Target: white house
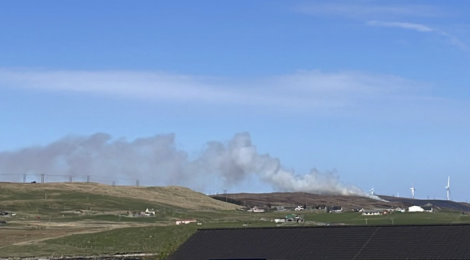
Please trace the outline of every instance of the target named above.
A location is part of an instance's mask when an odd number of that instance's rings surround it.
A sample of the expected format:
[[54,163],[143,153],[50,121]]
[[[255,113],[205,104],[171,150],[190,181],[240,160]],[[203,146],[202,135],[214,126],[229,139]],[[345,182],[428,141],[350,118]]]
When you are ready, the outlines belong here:
[[424,212],[424,209],[422,207],[418,206],[414,205],[416,206],[412,206],[408,208],[408,212]]
[[383,215],[383,212],[385,211],[379,210],[363,210],[362,213],[362,215]]
[[255,207],[252,208],[248,210],[248,212],[261,213],[265,212],[265,210],[261,208],[259,208],[255,206]]
[[148,208],[147,208],[144,213],[143,215],[148,216],[155,216],[155,212],[154,209],[149,210]]
[[343,212],[343,210],[341,206],[332,206],[334,207],[329,207],[328,210],[329,213],[339,213]]
[[186,224],[198,222],[197,221],[196,219],[188,219],[186,220],[178,220],[176,221],[176,225]]

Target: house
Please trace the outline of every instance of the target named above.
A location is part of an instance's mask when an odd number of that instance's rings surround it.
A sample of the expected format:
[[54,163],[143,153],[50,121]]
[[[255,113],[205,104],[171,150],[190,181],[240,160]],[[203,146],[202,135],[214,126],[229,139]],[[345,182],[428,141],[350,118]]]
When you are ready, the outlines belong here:
[[270,208],[278,211],[284,211],[285,209],[285,207],[283,206],[273,206]]
[[382,210],[362,210],[362,215],[366,215],[368,216],[373,215],[371,216],[376,215],[383,215],[384,213],[384,211]]
[[155,212],[154,209],[149,210],[148,208],[145,210],[143,215],[148,216],[155,216]]
[[412,206],[408,208],[408,212],[434,212],[433,207],[429,206]]
[[329,212],[327,213],[339,213],[343,212],[343,210],[341,206],[331,206],[333,207],[329,207],[327,211]]
[[261,208],[259,208],[256,206],[248,210],[248,212],[261,213],[265,212],[265,209]]
[[323,259],[470,259],[470,224],[458,224],[456,225],[399,225],[377,226],[341,226],[262,228],[199,229],[167,259],[174,260],[247,259],[270,260],[288,259],[292,260]]
[[392,208],[388,210],[391,212],[406,212],[406,209],[405,208],[397,207],[396,208]]
[[434,208],[431,206],[424,206],[422,207],[424,211],[425,212],[431,213],[434,212]]
[[198,222],[197,221],[196,219],[188,219],[186,220],[178,220],[176,221],[176,225],[186,224]]

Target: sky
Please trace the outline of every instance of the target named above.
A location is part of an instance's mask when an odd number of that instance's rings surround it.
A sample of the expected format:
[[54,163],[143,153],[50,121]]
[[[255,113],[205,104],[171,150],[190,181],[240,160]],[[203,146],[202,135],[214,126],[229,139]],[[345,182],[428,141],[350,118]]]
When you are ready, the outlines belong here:
[[[83,136],[104,133],[131,141],[137,138],[174,134],[176,147],[195,159],[209,141],[228,142],[238,133],[249,133],[258,153],[278,158],[285,169],[302,176],[314,168],[321,172],[334,172],[345,184],[353,184],[365,191],[374,188],[376,193],[409,197],[411,184],[416,186],[416,198],[445,199],[447,179],[451,175],[452,197],[465,202],[470,195],[467,185],[470,181],[470,76],[470,17],[466,14],[470,4],[465,0],[447,1],[354,0],[334,1],[177,1],[123,1],[100,0],[90,1],[16,0],[0,1],[0,152],[15,152],[27,147],[40,147],[70,135]],[[264,192],[272,190],[257,179],[240,185],[210,187],[217,190]]]

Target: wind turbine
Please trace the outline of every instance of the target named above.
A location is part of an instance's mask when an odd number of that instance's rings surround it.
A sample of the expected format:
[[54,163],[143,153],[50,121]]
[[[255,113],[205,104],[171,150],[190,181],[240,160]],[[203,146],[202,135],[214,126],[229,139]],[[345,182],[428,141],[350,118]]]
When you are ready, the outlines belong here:
[[411,196],[413,200],[415,196],[415,192],[416,190],[414,186],[414,183],[412,183],[412,187],[410,188],[411,192]]
[[451,196],[450,183],[450,176],[448,176],[448,181],[447,186],[445,186],[446,191],[447,195],[447,200],[449,201],[451,200]]

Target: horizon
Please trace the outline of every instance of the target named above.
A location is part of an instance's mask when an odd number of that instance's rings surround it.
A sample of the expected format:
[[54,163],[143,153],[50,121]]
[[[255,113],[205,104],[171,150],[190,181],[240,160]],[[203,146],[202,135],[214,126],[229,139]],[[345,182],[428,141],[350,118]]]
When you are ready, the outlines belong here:
[[[168,188],[172,187],[179,188],[186,188],[205,195],[210,197],[215,196],[222,195],[219,197],[223,197],[223,195],[253,194],[262,194],[285,193],[304,193],[321,196],[334,197],[365,197],[358,195],[349,195],[327,194],[319,194],[311,192],[295,191],[282,191],[260,192],[243,192],[243,191],[231,193],[231,192],[224,193],[220,193],[208,194],[200,191],[194,190],[188,187],[177,185],[154,186],[152,185],[149,186],[141,185],[138,186],[130,184],[110,184],[99,182],[89,181],[91,182],[83,181],[75,181],[71,182],[65,181],[55,181],[49,182],[45,181],[44,183],[38,182],[9,182],[0,180],[0,184],[18,184],[31,185],[38,184],[36,185],[47,184],[84,184],[86,185],[91,184],[95,184],[116,187],[123,187],[146,188]],[[430,201],[448,201],[447,199],[431,198],[421,198],[401,197],[397,197],[393,195],[379,194],[374,194],[381,199],[377,199],[366,197],[371,199],[380,201],[391,202],[381,198],[384,197],[391,197],[409,200]],[[452,202],[459,203],[468,203],[467,201],[463,201],[451,200]]]
[[[207,1],[202,2],[180,1],[162,3],[146,0],[138,2],[105,0],[96,2],[46,0],[42,1],[25,0],[3,4],[0,10],[0,100],[0,137],[0,182],[12,176],[21,183],[23,174],[29,174],[28,181],[35,180],[31,174],[50,167],[31,161],[2,161],[2,158],[21,158],[21,151],[40,150],[68,137],[85,138],[101,133],[109,135],[108,143],[117,144],[121,141],[130,147],[136,140],[164,136],[173,136],[169,151],[176,151],[177,164],[163,165],[175,173],[187,173],[171,168],[196,161],[210,144],[216,143],[226,148],[235,135],[248,132],[258,159],[268,155],[270,163],[278,162],[283,172],[291,174],[291,189],[314,188],[301,184],[301,179],[315,185],[315,176],[335,187],[346,188],[355,192],[355,186],[368,194],[372,188],[379,194],[410,196],[412,186],[416,186],[416,199],[445,199],[448,175],[454,201],[466,201],[470,194],[465,184],[470,183],[470,116],[470,96],[468,70],[470,66],[470,19],[464,12],[470,5],[467,1],[444,2],[419,0],[386,2],[382,1],[258,1],[254,3]],[[228,174],[204,175],[205,186],[195,187],[206,193],[225,190],[274,191],[286,183],[252,172],[260,169],[251,165],[231,180]],[[156,173],[150,176],[141,168],[140,182],[185,183],[184,175],[164,180],[157,178],[170,173]],[[54,157],[48,161],[61,166],[48,174],[74,175],[87,176],[92,172],[71,173],[62,166],[63,161]],[[134,182],[136,178],[117,171],[114,176],[103,172],[99,177],[113,176],[111,181]],[[112,167],[99,165],[110,172]],[[80,166],[82,160],[72,162]]]

